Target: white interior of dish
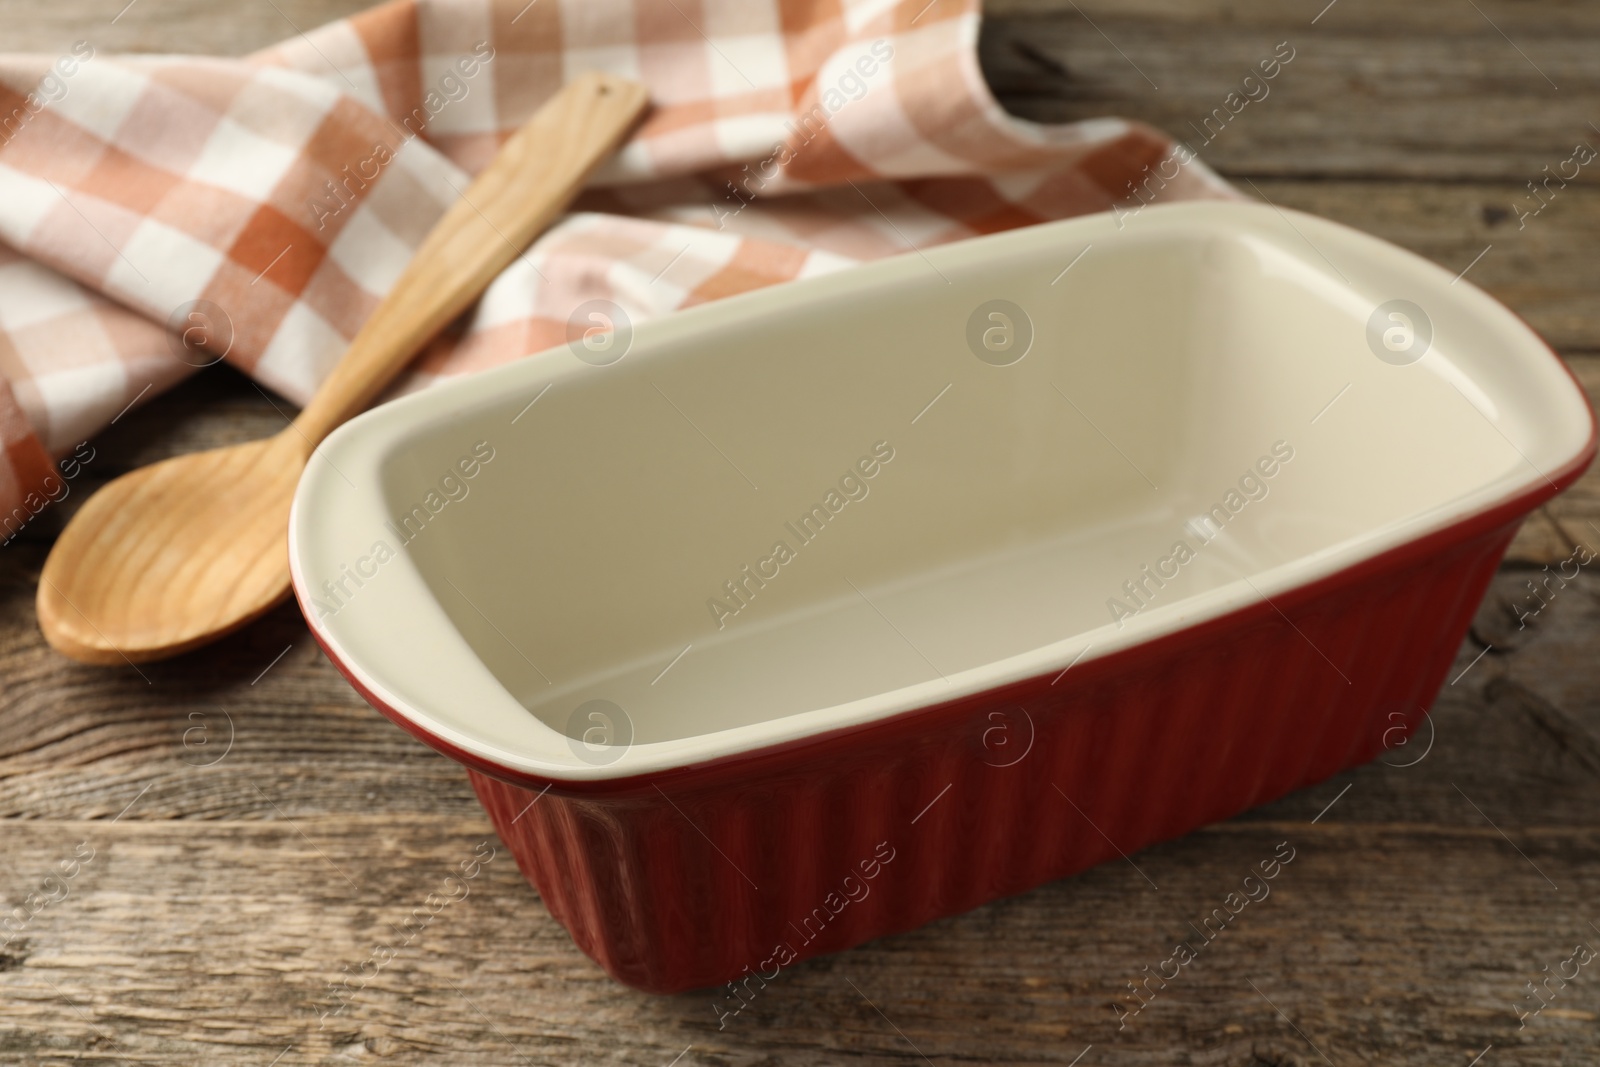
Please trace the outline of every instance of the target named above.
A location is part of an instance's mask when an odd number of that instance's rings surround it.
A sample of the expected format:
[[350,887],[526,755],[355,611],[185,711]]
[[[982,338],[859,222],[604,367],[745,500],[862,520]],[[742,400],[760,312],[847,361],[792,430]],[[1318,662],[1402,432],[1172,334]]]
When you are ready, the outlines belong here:
[[[338,431],[313,462],[298,493],[290,546],[296,578],[325,640],[379,697],[451,743],[511,768],[572,779],[627,775],[726,754],[959,696],[1147,640],[1339,569],[1515,493],[1576,456],[1589,436],[1589,408],[1558,363],[1518,319],[1473,287],[1394,247],[1320,220],[1253,205],[1201,204],[1148,209],[1122,227],[1105,215],[976,240],[713,304],[638,328],[622,360],[594,367],[564,348],[383,406]],[[1413,365],[1384,363],[1367,345],[1367,323],[1377,305],[1399,297],[1423,307],[1434,328],[1430,351]],[[983,362],[967,344],[973,309],[998,297],[1024,308],[1035,335],[1024,359],[1006,367]]]

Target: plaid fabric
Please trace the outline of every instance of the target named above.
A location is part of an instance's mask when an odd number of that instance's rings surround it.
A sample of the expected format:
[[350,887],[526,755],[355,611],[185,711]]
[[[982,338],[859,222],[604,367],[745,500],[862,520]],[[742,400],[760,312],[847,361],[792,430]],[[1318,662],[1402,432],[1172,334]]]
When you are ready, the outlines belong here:
[[[112,57],[82,43],[63,57],[0,56],[0,243],[0,370],[0,540],[31,515],[59,457],[118,415],[219,356],[298,403],[311,394],[436,220],[501,142],[566,80],[595,67],[645,82],[655,110],[567,216],[493,284],[463,330],[433,344],[399,389],[513,360],[564,341],[573,309],[595,297],[616,301],[635,322],[718,297],[987,232],[1108,208],[1131,195],[1174,145],[1151,129],[1115,118],[1048,127],[1007,117],[989,93],[976,60],[979,0],[396,0],[248,58]],[[1163,198],[1232,196],[1230,189],[1196,160],[1160,189]]]

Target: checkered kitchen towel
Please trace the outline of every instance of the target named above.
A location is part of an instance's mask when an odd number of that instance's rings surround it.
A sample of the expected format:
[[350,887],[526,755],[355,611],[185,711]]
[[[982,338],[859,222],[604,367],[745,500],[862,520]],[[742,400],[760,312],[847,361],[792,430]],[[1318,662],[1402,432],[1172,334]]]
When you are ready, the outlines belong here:
[[[493,284],[463,331],[434,343],[400,389],[502,363],[564,342],[569,313],[590,298],[615,300],[635,322],[707,300],[969,236],[1111,207],[1174,147],[1156,131],[1117,119],[1045,127],[1007,117],[988,92],[976,60],[980,0],[396,0],[245,59],[107,55],[85,41],[63,56],[0,56],[0,541],[68,490],[74,449],[134,402],[147,400],[213,358],[196,341],[297,404],[311,394],[436,220],[499,144],[566,80],[595,67],[645,82],[656,106],[631,142],[597,177],[571,213]],[[1229,188],[1196,161],[1162,189],[1163,198],[1229,197]]]

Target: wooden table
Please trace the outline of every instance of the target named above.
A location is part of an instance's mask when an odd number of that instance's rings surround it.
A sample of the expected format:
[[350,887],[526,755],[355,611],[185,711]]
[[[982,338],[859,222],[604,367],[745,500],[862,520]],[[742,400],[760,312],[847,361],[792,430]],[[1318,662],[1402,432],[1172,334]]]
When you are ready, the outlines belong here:
[[[653,998],[616,986],[573,947],[501,848],[468,898],[438,915],[334,1017],[319,1018],[330,984],[356,972],[456,862],[495,837],[459,770],[371,712],[319,654],[293,606],[208,651],[135,671],[78,668],[47,651],[32,622],[32,594],[58,513],[0,553],[0,889],[14,906],[75,853],[81,857],[67,897],[44,908],[0,958],[0,1063],[325,1064],[360,1062],[718,1064],[1080,1063],[1084,1064],[1571,1064],[1600,1062],[1600,964],[1584,970],[1523,1028],[1526,987],[1600,936],[1600,604],[1586,573],[1520,631],[1511,614],[1528,578],[1581,542],[1600,547],[1600,483],[1593,475],[1524,529],[1435,709],[1432,730],[1379,762],[1136,857],[1156,887],[1119,862],[911,933],[794,968],[721,1032],[708,994]],[[1600,7],[1571,0],[1111,0],[1006,0],[991,5],[983,62],[1007,108],[1048,121],[1120,113],[1185,134],[1283,40],[1295,60],[1202,154],[1251,194],[1347,222],[1412,248],[1494,292],[1546,335],[1590,388],[1600,387],[1600,192],[1587,171],[1528,220],[1528,185],[1600,130]],[[360,0],[278,0],[213,6],[197,0],[143,0],[110,23],[127,0],[14,1],[3,14],[6,49],[52,51],[86,36],[103,49],[244,52],[356,8]],[[123,419],[99,440],[88,482],[182,451],[268,434],[281,419],[237,374],[217,369]],[[1112,1002],[1284,839],[1298,854],[1271,894],[1119,1033]]]

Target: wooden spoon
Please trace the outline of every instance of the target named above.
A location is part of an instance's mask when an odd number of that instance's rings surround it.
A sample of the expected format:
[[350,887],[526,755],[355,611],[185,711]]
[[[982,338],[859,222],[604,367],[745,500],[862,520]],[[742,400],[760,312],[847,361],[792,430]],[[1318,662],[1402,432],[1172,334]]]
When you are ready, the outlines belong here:
[[180,654],[246,625],[286,598],[290,589],[286,534],[292,496],[302,471],[321,439],[370,403],[426,343],[468,307],[574,197],[591,171],[615,150],[648,104],[644,87],[621,79],[591,72],[564,88],[516,133],[432,230],[403,274],[355,338],[346,354],[291,426],[269,439],[166,460],[119,477],[89,499],[63,530],[44,566],[36,600],[39,625],[50,644],[73,659],[94,664],[149,661]]

